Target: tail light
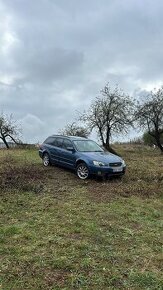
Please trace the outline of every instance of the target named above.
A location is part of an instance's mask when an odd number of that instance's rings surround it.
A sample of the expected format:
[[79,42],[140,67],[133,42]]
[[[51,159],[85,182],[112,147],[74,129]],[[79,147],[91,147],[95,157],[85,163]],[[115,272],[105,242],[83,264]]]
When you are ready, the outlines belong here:
[[43,148],[43,144],[38,144],[38,148],[42,150]]

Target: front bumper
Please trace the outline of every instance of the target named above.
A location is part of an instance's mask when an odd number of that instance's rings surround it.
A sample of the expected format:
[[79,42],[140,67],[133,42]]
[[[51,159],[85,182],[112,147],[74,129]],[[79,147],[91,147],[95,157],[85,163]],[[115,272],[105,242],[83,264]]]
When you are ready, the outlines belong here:
[[102,166],[90,166],[89,171],[90,169],[90,174],[100,176],[119,176],[124,175],[126,170],[126,166],[122,166],[122,170],[116,171],[116,167],[114,168]]

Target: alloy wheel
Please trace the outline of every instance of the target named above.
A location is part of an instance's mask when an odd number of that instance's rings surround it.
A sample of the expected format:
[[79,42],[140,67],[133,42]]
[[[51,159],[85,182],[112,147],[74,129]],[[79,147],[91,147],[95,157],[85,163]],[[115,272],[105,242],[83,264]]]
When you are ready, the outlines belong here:
[[77,174],[79,178],[85,180],[83,179],[87,179],[89,175],[89,171],[87,166],[83,163],[82,163],[78,165],[77,170]]
[[50,160],[49,155],[45,153],[43,157],[43,165],[46,167],[50,165]]

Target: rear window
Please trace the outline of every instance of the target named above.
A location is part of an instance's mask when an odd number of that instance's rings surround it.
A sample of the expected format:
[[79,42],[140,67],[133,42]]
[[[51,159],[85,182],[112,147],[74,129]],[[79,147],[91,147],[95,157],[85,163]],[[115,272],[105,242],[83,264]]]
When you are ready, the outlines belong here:
[[46,144],[55,146],[56,142],[56,138],[54,137],[49,137],[43,142]]

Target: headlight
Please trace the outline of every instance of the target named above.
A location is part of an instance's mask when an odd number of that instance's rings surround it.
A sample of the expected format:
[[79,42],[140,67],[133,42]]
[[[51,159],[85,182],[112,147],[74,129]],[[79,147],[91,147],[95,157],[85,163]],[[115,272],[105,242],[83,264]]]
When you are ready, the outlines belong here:
[[102,162],[98,161],[93,161],[93,164],[96,166],[104,166],[106,165]]
[[126,161],[122,160],[122,165],[125,166],[126,166],[125,162]]

